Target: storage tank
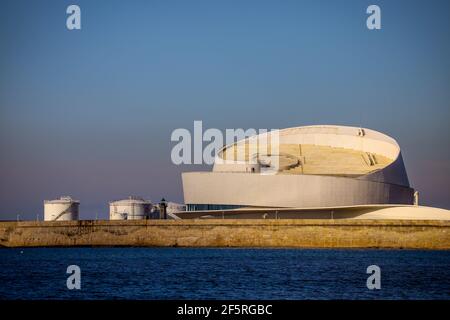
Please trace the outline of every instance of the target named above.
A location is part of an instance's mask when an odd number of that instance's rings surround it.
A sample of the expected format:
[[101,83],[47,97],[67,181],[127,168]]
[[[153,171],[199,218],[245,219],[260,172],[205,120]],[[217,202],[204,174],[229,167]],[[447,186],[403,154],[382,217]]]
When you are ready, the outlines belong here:
[[73,199],[69,196],[64,196],[54,200],[44,200],[44,221],[62,221],[79,220],[79,201]]
[[148,219],[150,215],[152,206],[151,202],[138,197],[131,196],[127,199],[115,201],[109,203],[110,207],[110,220],[131,220]]

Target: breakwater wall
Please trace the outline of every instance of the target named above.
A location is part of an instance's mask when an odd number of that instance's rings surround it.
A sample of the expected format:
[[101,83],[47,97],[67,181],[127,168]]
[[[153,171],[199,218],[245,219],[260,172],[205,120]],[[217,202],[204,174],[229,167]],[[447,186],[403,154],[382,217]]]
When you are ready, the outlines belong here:
[[45,247],[68,246],[144,246],[175,247],[287,247],[310,248],[397,248],[420,249],[450,249],[450,221],[426,220],[362,220],[340,219],[336,220],[308,219],[270,219],[265,220],[249,219],[208,219],[206,220],[151,220],[129,221],[78,221],[44,222],[0,222],[0,247]]

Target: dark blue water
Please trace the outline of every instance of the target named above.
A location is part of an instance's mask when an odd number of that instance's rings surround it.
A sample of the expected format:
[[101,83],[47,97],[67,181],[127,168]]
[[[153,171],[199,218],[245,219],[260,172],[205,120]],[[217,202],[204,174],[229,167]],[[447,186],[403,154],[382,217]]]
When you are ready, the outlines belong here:
[[[450,299],[450,251],[364,250],[308,250],[286,249],[211,249],[141,248],[26,248],[22,249],[0,249],[0,299],[7,299]],[[375,264],[381,268],[381,290],[369,290],[366,286],[366,267]],[[73,263],[81,268],[81,290],[68,290],[66,284],[67,277],[66,268]]]

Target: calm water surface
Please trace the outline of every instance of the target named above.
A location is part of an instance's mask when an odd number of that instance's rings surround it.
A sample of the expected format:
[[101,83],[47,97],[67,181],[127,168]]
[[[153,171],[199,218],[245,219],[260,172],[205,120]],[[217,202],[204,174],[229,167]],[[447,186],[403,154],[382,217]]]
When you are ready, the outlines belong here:
[[[450,251],[368,250],[232,249],[131,248],[24,248],[20,249],[0,249],[0,299],[7,299],[450,299]],[[381,268],[381,290],[368,290],[366,286],[366,267],[374,264]],[[77,264],[81,269],[81,290],[67,290],[67,265]]]

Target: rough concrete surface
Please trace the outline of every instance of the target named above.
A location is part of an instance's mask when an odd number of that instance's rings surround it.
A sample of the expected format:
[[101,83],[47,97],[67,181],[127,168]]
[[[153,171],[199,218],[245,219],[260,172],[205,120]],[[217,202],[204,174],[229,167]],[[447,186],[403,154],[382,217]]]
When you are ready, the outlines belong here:
[[185,247],[286,247],[309,248],[394,248],[427,249],[450,249],[450,221],[416,220],[358,220],[342,219],[338,220],[304,219],[257,220],[253,219],[226,219],[194,220],[94,221],[28,222],[0,222],[0,247],[44,247],[67,246],[132,246]]

